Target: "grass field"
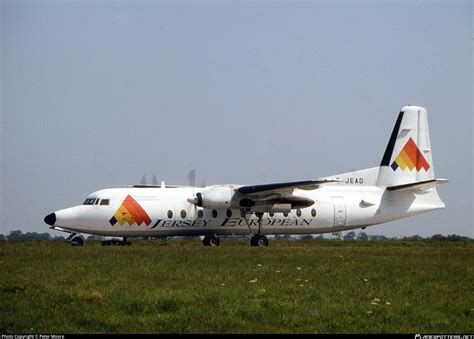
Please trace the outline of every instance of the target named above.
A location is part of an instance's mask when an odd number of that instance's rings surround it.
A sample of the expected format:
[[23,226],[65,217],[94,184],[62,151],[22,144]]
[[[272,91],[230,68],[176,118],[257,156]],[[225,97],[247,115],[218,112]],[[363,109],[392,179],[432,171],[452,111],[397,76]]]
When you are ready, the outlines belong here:
[[223,241],[219,248],[204,247],[196,240],[136,241],[129,247],[102,247],[99,242],[88,242],[81,248],[54,241],[0,242],[0,298],[1,302],[0,333],[88,333],[93,332],[138,333],[347,333],[362,332],[459,333],[474,332],[474,243],[411,242],[358,242],[272,241],[269,248],[251,248],[246,241]]

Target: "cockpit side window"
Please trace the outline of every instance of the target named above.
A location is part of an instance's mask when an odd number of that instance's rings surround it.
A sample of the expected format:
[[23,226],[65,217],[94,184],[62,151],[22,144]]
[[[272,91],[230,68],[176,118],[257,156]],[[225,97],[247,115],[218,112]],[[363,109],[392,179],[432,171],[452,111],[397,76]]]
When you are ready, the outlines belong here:
[[102,199],[100,203],[100,205],[109,205],[109,199]]
[[91,205],[98,204],[98,203],[100,199],[99,198],[95,199],[97,198],[89,198],[84,201],[83,205]]

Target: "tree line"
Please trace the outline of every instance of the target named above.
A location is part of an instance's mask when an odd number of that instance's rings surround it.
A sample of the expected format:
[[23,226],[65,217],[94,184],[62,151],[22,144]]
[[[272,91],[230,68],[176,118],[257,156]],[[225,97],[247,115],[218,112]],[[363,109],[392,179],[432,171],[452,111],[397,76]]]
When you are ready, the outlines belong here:
[[[474,239],[464,236],[454,234],[448,235],[436,234],[430,237],[424,237],[417,235],[402,237],[387,237],[383,235],[369,235],[364,232],[349,231],[344,234],[340,233],[334,233],[328,238],[321,235],[316,236],[310,235],[305,235],[296,237],[288,235],[278,235],[274,237],[274,240],[291,240],[295,239],[308,240],[333,241],[339,240],[348,241],[423,241],[430,240],[435,241],[458,242],[474,242]],[[13,230],[7,235],[0,234],[0,241],[36,240],[49,241],[65,241],[65,236],[53,236],[47,232],[40,233],[34,232],[28,232],[24,233],[20,230]],[[93,235],[91,235],[83,239],[103,241],[104,237]],[[141,239],[145,240],[154,238],[149,237],[147,238],[133,238],[136,239]]]

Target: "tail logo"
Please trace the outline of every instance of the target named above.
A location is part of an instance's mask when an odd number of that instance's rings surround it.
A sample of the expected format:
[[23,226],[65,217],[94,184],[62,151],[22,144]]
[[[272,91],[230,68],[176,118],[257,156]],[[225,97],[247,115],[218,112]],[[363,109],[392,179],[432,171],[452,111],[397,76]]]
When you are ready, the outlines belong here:
[[144,222],[147,226],[151,223],[151,219],[143,208],[139,205],[137,201],[133,199],[130,195],[128,195],[118,209],[114,215],[109,221],[113,227],[117,222],[121,225],[128,223],[130,226],[134,223],[140,225]]
[[418,148],[412,138],[410,138],[405,145],[393,162],[391,166],[394,171],[400,167],[404,171],[407,167],[411,172],[415,167],[418,172],[423,168],[427,172],[430,166],[423,155]]

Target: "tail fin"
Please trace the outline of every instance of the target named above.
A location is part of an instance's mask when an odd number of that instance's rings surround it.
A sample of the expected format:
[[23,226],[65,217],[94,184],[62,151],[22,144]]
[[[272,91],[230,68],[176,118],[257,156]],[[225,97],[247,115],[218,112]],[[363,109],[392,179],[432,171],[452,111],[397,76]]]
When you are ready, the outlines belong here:
[[425,108],[416,106],[404,106],[400,112],[386,149],[381,162],[377,182],[377,186],[388,187],[427,181],[435,179],[432,159],[427,116],[427,112]]

